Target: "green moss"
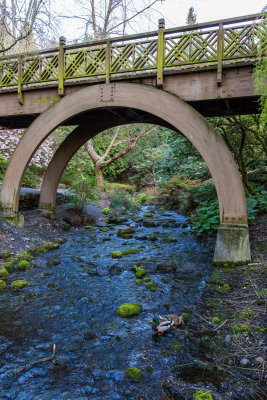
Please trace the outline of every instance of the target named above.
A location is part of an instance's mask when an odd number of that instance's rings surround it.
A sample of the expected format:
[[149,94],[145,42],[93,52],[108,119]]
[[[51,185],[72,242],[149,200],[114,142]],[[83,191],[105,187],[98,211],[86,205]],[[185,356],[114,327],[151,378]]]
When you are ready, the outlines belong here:
[[29,262],[26,260],[25,259],[21,260],[18,264],[18,269],[23,271],[27,270],[29,266]]
[[123,256],[123,252],[119,251],[114,251],[112,254],[112,258],[121,258]]
[[151,280],[151,278],[149,277],[145,277],[144,280],[146,282],[150,282]]
[[9,275],[9,271],[8,273],[7,269],[2,267],[1,269],[0,267],[0,279],[6,279]]
[[142,216],[147,217],[153,217],[153,214],[151,213],[144,213],[144,215]]
[[109,228],[104,227],[100,228],[100,231],[103,232],[107,232],[110,230],[108,229]]
[[182,313],[182,315],[180,316],[182,316],[184,320],[188,320],[190,318],[190,314],[188,313]]
[[9,258],[11,254],[9,250],[5,249],[3,250],[1,250],[0,253],[0,259],[5,259]]
[[136,281],[135,281],[137,284],[141,284],[142,283],[142,279],[136,279]]
[[95,231],[96,228],[93,226],[84,226],[84,229],[91,231]]
[[44,253],[48,251],[47,249],[46,249],[42,246],[34,246],[36,247],[32,247],[29,251],[30,253],[35,255],[40,253]]
[[137,303],[123,303],[117,310],[117,314],[122,317],[125,318],[130,318],[138,315],[142,310],[142,305],[141,305]]
[[139,266],[135,265],[134,268],[136,277],[139,278],[139,279],[144,277],[147,273],[147,271],[141,266]]
[[55,241],[56,243],[61,244],[65,243],[66,241],[66,239],[62,238],[57,238]]
[[267,328],[260,327],[256,327],[256,330],[261,333],[267,333]]
[[118,228],[117,234],[118,236],[122,236],[126,234],[132,234],[136,232],[135,229],[131,228],[120,228],[119,230]]
[[4,290],[5,290],[6,286],[6,283],[2,280],[0,280],[0,292]]
[[122,255],[134,254],[139,253],[139,250],[137,249],[127,249],[122,252],[124,254]]
[[145,248],[145,245],[141,245],[138,247],[142,248]]
[[173,351],[177,352],[181,352],[180,351],[182,347],[181,343],[173,343],[175,344],[171,344],[170,347]]
[[157,289],[155,283],[151,282],[146,283],[145,285],[150,291],[155,292]]
[[213,400],[211,393],[207,392],[208,391],[199,390],[193,394],[193,400]]
[[16,280],[18,281],[13,281],[11,284],[11,289],[14,290],[19,290],[23,288],[29,284],[26,281],[22,280]]
[[6,262],[1,266],[5,268],[6,268],[6,269],[9,273],[14,271],[14,264],[10,262]]
[[236,333],[246,333],[250,330],[250,326],[248,324],[244,324],[239,326],[237,325],[235,325],[231,327],[232,331]]
[[143,221],[143,218],[136,218],[135,217],[134,222],[138,223]]
[[33,255],[30,252],[24,251],[22,252],[18,255],[18,258],[20,261],[23,260],[29,261],[34,259]]
[[59,243],[48,242],[44,242],[43,245],[44,248],[48,250],[52,250],[60,248],[59,247]]
[[102,210],[103,214],[108,215],[110,213],[110,209],[109,208],[105,208]]
[[155,234],[151,234],[153,235],[150,235],[150,240],[152,241],[156,241],[158,239],[156,235]]
[[253,314],[252,310],[248,310],[246,311],[242,311],[240,314],[241,317],[244,318],[252,317],[253,315]]
[[228,284],[224,284],[222,287],[222,291],[229,291],[231,289],[229,285]]
[[166,239],[166,242],[176,242],[179,240],[177,238],[172,236],[168,236]]
[[220,323],[220,319],[218,317],[214,317],[213,316],[212,321],[214,324],[219,324]]
[[125,377],[135,382],[139,382],[143,380],[144,376],[143,372],[139,369],[134,367],[129,367],[125,372]]

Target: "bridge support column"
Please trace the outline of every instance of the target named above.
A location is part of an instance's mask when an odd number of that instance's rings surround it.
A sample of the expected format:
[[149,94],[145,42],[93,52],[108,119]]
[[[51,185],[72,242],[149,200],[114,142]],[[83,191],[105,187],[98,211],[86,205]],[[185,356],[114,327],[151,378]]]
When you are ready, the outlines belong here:
[[214,263],[224,263],[237,264],[249,262],[251,260],[249,239],[248,226],[239,224],[225,224],[220,224],[219,228],[217,232],[217,238],[214,256]]

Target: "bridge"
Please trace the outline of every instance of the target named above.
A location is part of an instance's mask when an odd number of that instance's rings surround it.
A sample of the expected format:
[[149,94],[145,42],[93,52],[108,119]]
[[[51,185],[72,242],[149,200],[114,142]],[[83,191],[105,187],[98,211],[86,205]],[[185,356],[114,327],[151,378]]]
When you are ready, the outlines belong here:
[[78,125],[58,148],[49,165],[44,177],[40,195],[40,208],[53,211],[58,183],[66,165],[79,148],[90,138],[108,128],[128,123],[152,123],[165,126],[187,137],[202,155],[213,177],[218,196],[220,211],[220,226],[218,230],[214,259],[218,262],[237,262],[250,260],[250,253],[247,223],[246,199],[240,175],[229,151],[221,138],[207,122],[205,116],[258,113],[258,97],[255,93],[252,72],[256,63],[264,53],[260,38],[263,32],[259,14],[165,30],[164,19],[159,20],[159,31],[67,46],[64,37],[60,38],[59,48],[32,53],[8,56],[0,59],[0,125],[9,128],[28,128],[13,154],[6,172],[0,199],[2,213],[13,223],[23,224],[22,216],[18,213],[20,188],[24,173],[33,155],[41,144],[55,128],[61,125]]

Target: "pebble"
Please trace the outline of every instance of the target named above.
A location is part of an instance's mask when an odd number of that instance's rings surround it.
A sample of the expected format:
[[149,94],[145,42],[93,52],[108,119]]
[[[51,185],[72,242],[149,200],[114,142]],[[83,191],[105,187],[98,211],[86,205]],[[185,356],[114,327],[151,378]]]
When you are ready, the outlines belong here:
[[231,342],[232,338],[231,339],[231,335],[226,335],[225,340],[226,344],[227,343]]
[[248,365],[249,364],[249,360],[245,358],[243,358],[240,360],[240,364],[244,366]]
[[264,361],[263,357],[259,356],[255,359],[255,363],[258,364],[263,364],[264,362]]

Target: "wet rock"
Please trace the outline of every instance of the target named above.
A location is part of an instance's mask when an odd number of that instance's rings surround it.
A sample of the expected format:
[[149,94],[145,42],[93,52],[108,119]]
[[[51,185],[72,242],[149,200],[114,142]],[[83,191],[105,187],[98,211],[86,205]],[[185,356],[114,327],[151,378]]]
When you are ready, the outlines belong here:
[[258,364],[263,364],[264,362],[264,358],[260,356],[259,356],[255,359],[255,363]]
[[122,258],[123,254],[123,252],[121,251],[115,251],[113,252],[112,253],[112,258]]
[[96,337],[96,333],[92,330],[87,330],[83,335],[84,339],[91,340],[95,339]]
[[99,266],[98,266],[96,270],[97,271],[97,275],[101,277],[101,276],[105,276],[109,274],[108,268],[107,267]]
[[148,237],[144,235],[142,236],[135,236],[135,239],[138,240],[147,240],[148,238]]
[[109,223],[114,224],[121,224],[127,221],[127,218],[125,217],[121,217],[113,216],[109,218]]
[[149,220],[147,220],[143,222],[143,226],[146,227],[158,227],[160,224],[157,222]]
[[172,236],[168,236],[166,239],[166,242],[170,243],[175,242],[179,241],[178,240],[177,238]]
[[172,273],[176,271],[177,267],[177,265],[173,263],[170,263],[170,264],[166,262],[167,263],[161,263],[156,266],[156,270],[160,273]]
[[152,235],[150,235],[150,240],[152,241],[156,241],[158,239],[156,235],[154,234]]
[[225,339],[225,343],[229,343],[233,340],[232,339],[231,335],[226,335]]
[[118,228],[117,235],[121,237],[124,235],[131,235],[136,232],[135,229],[131,228],[120,228],[119,230]]
[[242,366],[246,366],[250,363],[248,359],[244,358],[243,357],[240,361],[240,363]]

